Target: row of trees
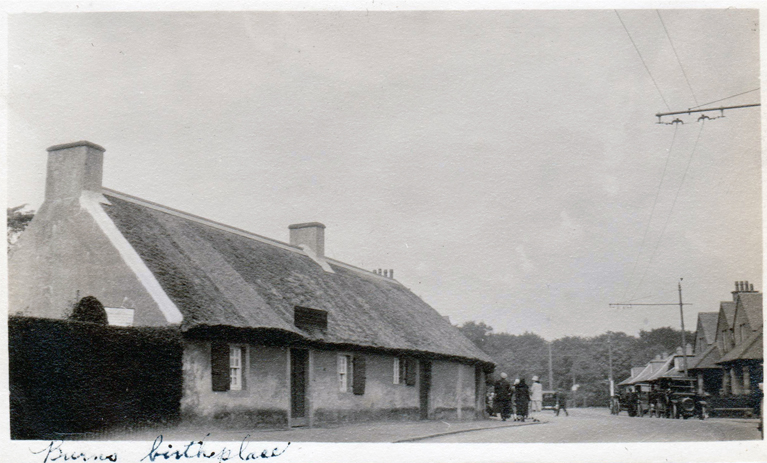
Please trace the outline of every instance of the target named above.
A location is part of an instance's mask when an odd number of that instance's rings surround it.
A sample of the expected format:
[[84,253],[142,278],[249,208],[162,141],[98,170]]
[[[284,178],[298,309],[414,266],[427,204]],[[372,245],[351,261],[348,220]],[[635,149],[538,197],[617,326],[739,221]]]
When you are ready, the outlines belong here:
[[[681,331],[670,328],[661,328],[640,332],[638,337],[619,332],[609,332],[593,337],[568,336],[550,342],[554,385],[548,385],[549,357],[549,342],[536,334],[528,332],[519,336],[506,333],[494,333],[492,327],[482,322],[471,321],[457,327],[475,344],[494,359],[498,365],[495,372],[496,377],[505,371],[511,379],[524,377],[529,383],[532,376],[538,375],[545,389],[555,389],[570,390],[576,383],[580,386],[573,398],[579,406],[607,406],[609,398],[610,349],[612,353],[612,372],[616,384],[629,376],[631,366],[643,366],[657,355],[674,352],[681,343]],[[686,332],[687,339],[694,339],[693,333]]]

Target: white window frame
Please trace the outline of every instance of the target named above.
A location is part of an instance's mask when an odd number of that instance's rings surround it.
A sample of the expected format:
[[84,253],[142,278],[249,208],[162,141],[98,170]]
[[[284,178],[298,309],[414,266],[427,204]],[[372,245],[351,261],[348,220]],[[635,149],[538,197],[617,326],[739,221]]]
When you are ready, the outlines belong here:
[[393,362],[393,384],[399,384],[401,383],[400,372],[400,358],[398,357],[394,357]]
[[230,386],[230,391],[237,391],[244,390],[245,367],[247,363],[247,346],[243,345],[229,345],[229,364]]
[[339,392],[347,392],[351,390],[351,385],[353,384],[352,371],[352,356],[347,354],[339,354],[337,360],[337,372],[339,383]]

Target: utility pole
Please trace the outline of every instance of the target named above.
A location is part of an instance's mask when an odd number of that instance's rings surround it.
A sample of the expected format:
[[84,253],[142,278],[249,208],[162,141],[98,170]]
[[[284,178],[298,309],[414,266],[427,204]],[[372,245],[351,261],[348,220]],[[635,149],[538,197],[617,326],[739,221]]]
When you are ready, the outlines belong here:
[[683,360],[683,364],[684,372],[685,376],[688,376],[687,361],[687,347],[685,331],[684,322],[683,306],[681,282],[681,277],[678,283],[679,301],[679,305],[681,322],[682,338]]
[[683,307],[687,305],[694,305],[687,303],[683,303],[681,284],[682,279],[681,277],[678,283],[679,303],[613,303],[609,304],[610,307],[625,307],[630,308],[635,305],[638,306],[679,306],[681,321],[682,339],[683,365],[685,377],[688,375],[687,362],[687,350],[686,337],[684,325],[684,320]]
[[552,355],[552,343],[548,341],[548,370],[549,390],[554,390],[553,376]]
[[611,343],[611,332],[608,332],[608,346],[609,368],[609,387],[610,397],[614,397],[614,389],[613,366],[612,348]]

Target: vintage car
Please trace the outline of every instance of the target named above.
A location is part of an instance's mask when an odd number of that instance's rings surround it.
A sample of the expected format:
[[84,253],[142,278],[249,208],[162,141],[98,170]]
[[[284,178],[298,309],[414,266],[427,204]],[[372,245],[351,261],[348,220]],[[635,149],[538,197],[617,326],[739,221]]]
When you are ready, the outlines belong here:
[[555,391],[543,391],[542,396],[542,410],[556,410],[557,406],[557,400]]
[[625,389],[611,399],[611,413],[617,415],[622,411],[627,411],[628,415],[632,417],[642,417],[650,410],[649,399],[649,392],[642,391],[636,392],[633,390]]
[[655,389],[649,393],[649,409],[648,413],[650,417],[662,417],[669,418],[672,412],[672,408],[669,396],[669,391],[667,390]]
[[695,379],[690,378],[688,379],[677,379],[672,382],[669,387],[668,398],[670,405],[670,411],[669,416],[672,418],[684,418],[697,417],[702,420],[706,418],[708,413],[707,406],[707,402],[703,396],[696,394]]

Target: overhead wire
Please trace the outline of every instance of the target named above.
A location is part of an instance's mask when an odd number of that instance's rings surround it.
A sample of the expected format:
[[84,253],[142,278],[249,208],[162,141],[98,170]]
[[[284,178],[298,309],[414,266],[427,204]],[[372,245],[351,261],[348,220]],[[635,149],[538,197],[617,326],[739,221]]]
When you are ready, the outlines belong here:
[[687,109],[691,109],[690,110],[699,108],[703,106],[706,106],[710,104],[716,103],[739,96],[756,91],[760,90],[760,87],[757,87],[757,88],[726,97],[721,99],[709,102],[690,108]]
[[670,107],[667,102],[656,81],[649,69],[643,57],[626,26],[617,10],[614,11],[627,34],[639,57],[643,65],[651,79],[654,85],[665,105],[668,110],[671,111]]
[[632,299],[641,285],[650,267],[659,247],[666,229],[674,210],[674,208],[682,188],[698,145],[705,124],[705,120],[701,123],[701,127],[696,139],[679,186],[676,193],[667,217],[655,247],[641,278],[632,295]]
[[673,135],[670,146],[668,149],[667,157],[661,177],[660,183],[657,190],[649,218],[644,233],[636,259],[629,278],[625,287],[621,300],[624,300],[629,287],[634,275],[637,266],[643,250],[649,228],[653,218],[655,209],[658,201],[671,155],[674,145],[678,129],[678,125],[675,125]]
[[656,12],[671,46],[681,70],[683,74],[689,89],[697,106],[698,103],[696,96],[692,88],[687,75],[685,71],[675,47],[668,31],[659,10],[655,9]]

